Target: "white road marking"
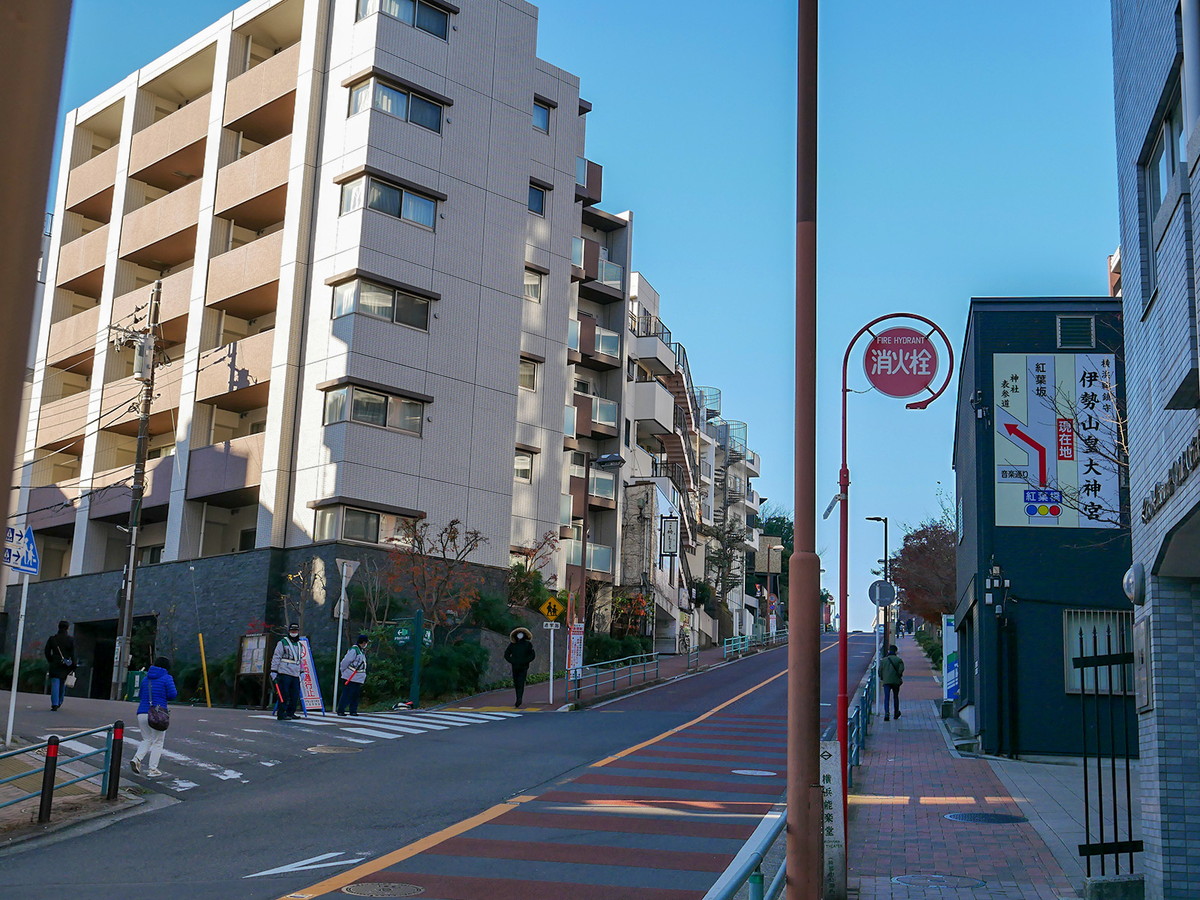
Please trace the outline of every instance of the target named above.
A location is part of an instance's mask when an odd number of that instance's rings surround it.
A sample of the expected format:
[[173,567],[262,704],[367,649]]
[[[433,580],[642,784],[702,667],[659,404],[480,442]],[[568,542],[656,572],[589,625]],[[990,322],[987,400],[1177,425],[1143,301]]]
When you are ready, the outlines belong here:
[[346,728],[345,731],[349,731],[357,734],[390,740],[404,736],[398,733],[380,731],[364,728]]
[[431,723],[443,723],[443,728],[447,725],[451,726],[460,727],[478,723],[467,721],[463,721],[446,715],[424,714],[417,714],[413,713],[406,716],[404,721],[413,723],[424,722],[430,723],[431,727],[436,727]]
[[251,878],[269,875],[282,874],[326,867],[350,865],[364,862],[366,858],[338,860],[332,860],[332,858],[344,855],[344,852],[332,852],[316,856],[290,864],[244,876],[244,878]]
[[363,727],[381,729],[408,734],[424,734],[428,730],[418,727],[409,727],[404,725],[394,724],[390,722],[373,719],[358,723],[354,728],[347,728],[343,730],[352,730]]

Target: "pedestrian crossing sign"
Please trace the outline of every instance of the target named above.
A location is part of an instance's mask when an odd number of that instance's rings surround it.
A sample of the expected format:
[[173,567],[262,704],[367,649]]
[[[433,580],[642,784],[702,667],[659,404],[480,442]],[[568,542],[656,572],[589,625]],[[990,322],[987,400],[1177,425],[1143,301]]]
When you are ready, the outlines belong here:
[[555,621],[561,616],[566,607],[555,597],[549,597],[540,608],[540,612],[550,621]]
[[33,575],[38,575],[40,567],[40,559],[31,527],[27,525],[24,531],[18,527],[9,526],[6,530],[6,538],[3,563],[15,571]]

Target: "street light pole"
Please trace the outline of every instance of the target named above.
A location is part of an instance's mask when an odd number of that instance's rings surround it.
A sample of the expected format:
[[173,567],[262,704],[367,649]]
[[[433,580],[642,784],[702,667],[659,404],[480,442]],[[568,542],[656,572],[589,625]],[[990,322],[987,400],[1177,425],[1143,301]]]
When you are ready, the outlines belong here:
[[[890,569],[888,527],[888,517],[871,516],[865,518],[869,521],[883,522],[884,545],[883,570],[884,580],[890,583]],[[889,644],[889,631],[890,623],[888,607],[886,606],[881,609],[884,624],[883,645],[886,649]]]

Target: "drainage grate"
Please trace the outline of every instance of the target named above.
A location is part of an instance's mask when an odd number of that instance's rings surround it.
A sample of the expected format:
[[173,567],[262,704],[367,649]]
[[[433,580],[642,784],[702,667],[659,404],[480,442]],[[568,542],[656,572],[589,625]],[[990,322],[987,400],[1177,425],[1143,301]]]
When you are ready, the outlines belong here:
[[353,747],[326,745],[319,745],[307,748],[308,752],[329,754],[348,753],[360,752],[362,748]]
[[399,898],[416,896],[425,892],[424,888],[417,885],[405,883],[377,882],[368,882],[349,885],[341,889],[341,893],[361,897],[384,898]]
[[952,821],[985,824],[1008,824],[1019,823],[1029,821],[1024,817],[1006,814],[990,813],[951,813],[943,817]]
[[950,875],[904,875],[891,878],[893,883],[911,886],[961,888],[976,888],[985,886],[986,882],[964,876]]

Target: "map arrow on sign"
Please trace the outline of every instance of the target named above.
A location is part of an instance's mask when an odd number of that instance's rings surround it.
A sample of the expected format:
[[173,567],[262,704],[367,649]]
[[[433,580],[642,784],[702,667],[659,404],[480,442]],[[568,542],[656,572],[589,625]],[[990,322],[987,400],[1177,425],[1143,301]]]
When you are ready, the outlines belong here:
[[313,857],[293,863],[242,877],[249,878],[336,866],[349,865],[364,862],[366,858],[338,860],[331,860],[332,857],[342,856],[344,852],[332,852]]
[[1038,453],[1039,461],[1039,486],[1044,487],[1047,483],[1047,448],[1023,432],[1016,424],[1006,423],[1004,426],[1011,438],[1016,438],[1028,445]]

